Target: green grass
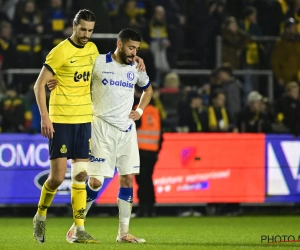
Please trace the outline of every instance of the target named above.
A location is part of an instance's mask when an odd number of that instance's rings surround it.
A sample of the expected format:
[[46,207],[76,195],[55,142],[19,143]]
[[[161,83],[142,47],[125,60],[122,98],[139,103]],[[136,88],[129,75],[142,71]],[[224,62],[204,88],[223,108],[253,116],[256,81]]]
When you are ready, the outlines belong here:
[[65,235],[72,222],[71,218],[49,218],[47,221],[47,242],[40,245],[35,243],[32,236],[32,218],[0,218],[1,231],[0,232],[0,249],[16,250],[47,249],[63,250],[70,249],[142,249],[207,249],[295,249],[300,247],[300,243],[281,243],[273,244],[261,243],[261,235],[294,235],[297,241],[300,234],[300,217],[294,216],[254,216],[252,217],[209,217],[187,218],[161,217],[151,219],[149,218],[136,218],[131,220],[131,230],[132,234],[146,239],[148,243],[142,244],[119,244],[115,243],[118,224],[118,218],[110,218],[88,217],[86,224],[86,229],[93,237],[101,239],[102,245],[68,244],[65,240]]

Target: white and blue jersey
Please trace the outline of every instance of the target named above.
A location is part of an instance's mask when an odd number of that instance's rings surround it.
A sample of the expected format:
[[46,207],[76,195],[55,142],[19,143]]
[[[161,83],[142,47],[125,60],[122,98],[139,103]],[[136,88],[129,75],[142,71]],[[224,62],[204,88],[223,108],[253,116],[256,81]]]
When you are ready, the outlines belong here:
[[105,55],[99,55],[96,59],[93,69],[92,78],[92,98],[93,116],[99,117],[108,123],[125,132],[132,124],[134,122],[128,117],[134,101],[134,92],[135,84],[137,84],[143,89],[148,88],[150,84],[148,76],[146,72],[138,72],[136,65],[131,65],[121,64],[112,59],[111,52]]

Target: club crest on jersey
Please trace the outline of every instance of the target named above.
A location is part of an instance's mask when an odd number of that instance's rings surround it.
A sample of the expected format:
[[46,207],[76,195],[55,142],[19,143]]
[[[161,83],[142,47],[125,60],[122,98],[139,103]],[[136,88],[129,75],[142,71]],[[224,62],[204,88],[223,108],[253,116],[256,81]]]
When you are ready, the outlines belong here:
[[127,79],[131,81],[134,80],[134,76],[135,77],[133,72],[129,71],[127,74]]
[[89,60],[91,65],[92,63],[93,65],[93,60],[91,56],[90,56]]

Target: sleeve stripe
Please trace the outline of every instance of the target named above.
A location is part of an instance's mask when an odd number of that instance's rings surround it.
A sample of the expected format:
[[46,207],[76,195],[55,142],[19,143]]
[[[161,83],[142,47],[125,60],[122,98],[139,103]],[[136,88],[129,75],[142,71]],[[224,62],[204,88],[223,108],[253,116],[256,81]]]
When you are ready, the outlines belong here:
[[50,72],[52,72],[53,75],[55,75],[55,72],[53,70],[48,64],[44,63],[43,66],[47,68]]
[[147,89],[150,85],[150,79],[148,83],[148,84],[144,86],[140,87],[140,88],[144,90]]

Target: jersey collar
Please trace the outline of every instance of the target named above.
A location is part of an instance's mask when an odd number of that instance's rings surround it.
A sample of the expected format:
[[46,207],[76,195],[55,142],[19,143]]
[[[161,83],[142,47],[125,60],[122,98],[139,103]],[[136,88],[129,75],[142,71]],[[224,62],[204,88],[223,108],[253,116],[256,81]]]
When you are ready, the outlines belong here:
[[69,36],[68,40],[71,44],[77,48],[81,48],[80,49],[85,47],[83,46],[81,46],[76,44],[72,41],[70,37]]
[[[106,54],[106,63],[110,63],[113,62],[112,56],[112,52],[110,52]],[[131,62],[130,65],[131,67],[133,64],[133,62]],[[124,63],[123,65],[125,65]]]
[[106,63],[109,63],[113,61],[112,58],[111,54],[113,53],[111,52],[110,52],[106,54]]

